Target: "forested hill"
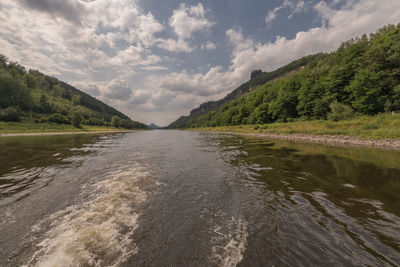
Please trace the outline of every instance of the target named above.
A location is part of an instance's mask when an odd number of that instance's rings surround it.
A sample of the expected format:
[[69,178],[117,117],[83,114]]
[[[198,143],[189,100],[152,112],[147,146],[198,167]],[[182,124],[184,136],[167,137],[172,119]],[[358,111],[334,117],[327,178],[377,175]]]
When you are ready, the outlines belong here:
[[371,115],[384,112],[400,111],[400,25],[388,25],[369,35],[364,35],[343,43],[336,52],[319,54],[306,57],[293,62],[273,72],[265,73],[259,70],[253,71],[250,80],[240,86],[221,100],[202,104],[199,108],[192,110],[189,116],[184,116],[169,125],[170,128],[181,128],[266,123],[277,121],[285,121],[298,118],[307,119],[323,119],[330,118],[335,120],[360,114]]
[[148,128],[144,124],[134,121],[124,114],[91,96],[58,79],[43,74],[36,70],[31,70],[27,71],[23,66],[15,62],[8,62],[6,56],[0,55],[0,120],[5,121],[23,121],[46,122],[72,124],[78,126],[81,124],[104,126],[113,126],[131,129],[136,128]]

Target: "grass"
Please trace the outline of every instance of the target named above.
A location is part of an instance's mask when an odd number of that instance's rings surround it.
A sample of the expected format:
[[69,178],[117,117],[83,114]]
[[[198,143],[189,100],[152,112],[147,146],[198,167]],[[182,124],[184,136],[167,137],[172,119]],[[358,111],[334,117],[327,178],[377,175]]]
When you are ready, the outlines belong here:
[[45,123],[21,122],[0,122],[0,134],[15,133],[37,133],[60,132],[81,132],[104,131],[121,131],[121,129],[112,127],[101,126],[97,126],[81,125],[81,128],[77,128],[71,125],[67,124]]
[[374,116],[361,116],[346,120],[336,122],[324,120],[303,121],[299,120],[285,123],[276,123],[257,125],[249,125],[227,126],[215,127],[197,128],[193,130],[239,132],[262,133],[287,134],[303,134],[322,135],[326,134],[333,135],[343,135],[371,139],[394,138],[400,138],[400,114],[382,114]]

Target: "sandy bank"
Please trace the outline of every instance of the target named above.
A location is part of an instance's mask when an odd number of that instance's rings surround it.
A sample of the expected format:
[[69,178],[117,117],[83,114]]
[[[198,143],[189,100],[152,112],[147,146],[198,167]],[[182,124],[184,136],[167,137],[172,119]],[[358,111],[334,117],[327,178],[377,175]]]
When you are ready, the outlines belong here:
[[219,133],[239,135],[246,136],[251,136],[265,138],[286,140],[298,142],[313,143],[338,146],[346,146],[367,147],[371,147],[385,149],[400,150],[400,139],[366,139],[348,136],[334,135],[321,135],[299,134],[284,134],[262,133],[254,133],[232,132],[219,132]]

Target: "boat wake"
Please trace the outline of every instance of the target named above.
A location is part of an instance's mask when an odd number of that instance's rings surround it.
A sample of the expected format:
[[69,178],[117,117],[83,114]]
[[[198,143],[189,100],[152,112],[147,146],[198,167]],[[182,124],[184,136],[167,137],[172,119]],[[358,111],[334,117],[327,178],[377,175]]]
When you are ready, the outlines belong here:
[[89,197],[85,203],[69,207],[50,216],[35,226],[35,230],[39,231],[44,226],[48,229],[44,235],[44,239],[38,244],[39,249],[28,262],[27,266],[116,266],[124,262],[130,257],[136,254],[138,250],[131,237],[138,226],[139,213],[134,207],[146,200],[146,193],[140,189],[148,182],[150,175],[144,167],[138,165],[125,170],[121,170],[109,174],[110,178],[96,183],[87,187],[84,191],[89,191]]
[[248,233],[247,230],[247,221],[243,218],[235,218],[233,217],[229,220],[222,226],[215,225],[213,230],[214,234],[212,241],[213,245],[212,248],[211,261],[212,265],[228,267],[235,266],[241,262],[243,258],[243,252],[245,251],[246,247]]

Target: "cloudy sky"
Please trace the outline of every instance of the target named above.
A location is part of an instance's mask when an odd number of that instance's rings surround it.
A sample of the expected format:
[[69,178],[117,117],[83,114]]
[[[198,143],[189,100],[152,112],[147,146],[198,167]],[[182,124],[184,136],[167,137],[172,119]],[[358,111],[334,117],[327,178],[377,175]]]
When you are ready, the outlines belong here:
[[242,83],[248,80],[252,69],[273,70],[298,58],[313,53],[335,50],[341,43],[353,37],[372,32],[389,23],[396,24],[400,23],[400,0],[339,0],[325,1],[315,0],[207,0],[201,1],[165,0],[0,0],[0,52],[13,61],[17,61],[29,68],[34,68],[65,81],[126,113],[134,120],[162,125],[166,125],[206,101],[219,99]]

